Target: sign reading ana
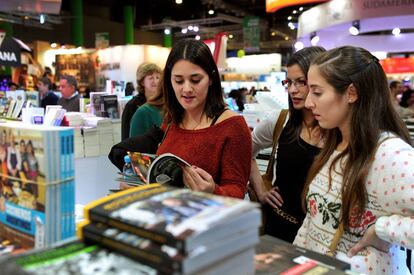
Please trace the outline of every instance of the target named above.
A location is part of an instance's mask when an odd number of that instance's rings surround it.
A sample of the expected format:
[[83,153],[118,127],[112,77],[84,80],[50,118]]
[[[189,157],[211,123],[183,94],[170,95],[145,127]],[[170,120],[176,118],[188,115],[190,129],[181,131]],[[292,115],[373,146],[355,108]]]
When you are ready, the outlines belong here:
[[4,31],[0,31],[0,65],[9,66],[20,66],[21,64],[20,46],[13,38],[7,37],[6,38],[6,34]]
[[271,13],[283,8],[290,6],[294,6],[298,5],[314,3],[325,2],[329,1],[327,0],[266,0],[266,11],[267,13]]

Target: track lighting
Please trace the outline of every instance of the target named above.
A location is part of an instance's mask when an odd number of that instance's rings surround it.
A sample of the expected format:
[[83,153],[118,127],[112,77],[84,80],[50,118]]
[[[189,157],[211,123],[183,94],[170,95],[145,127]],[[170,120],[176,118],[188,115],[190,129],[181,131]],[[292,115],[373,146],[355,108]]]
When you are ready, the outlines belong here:
[[356,20],[352,22],[352,26],[349,28],[349,32],[350,34],[355,36],[359,34],[360,30],[360,21],[358,20]]
[[312,32],[310,35],[310,40],[312,45],[315,46],[317,45],[320,39],[316,32]]

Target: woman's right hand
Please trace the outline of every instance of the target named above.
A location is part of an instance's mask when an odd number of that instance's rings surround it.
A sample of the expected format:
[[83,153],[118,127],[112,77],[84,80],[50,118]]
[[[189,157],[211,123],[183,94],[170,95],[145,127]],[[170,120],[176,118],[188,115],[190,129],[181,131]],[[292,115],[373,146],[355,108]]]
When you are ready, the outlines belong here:
[[262,204],[268,204],[274,208],[278,208],[282,206],[283,205],[283,201],[282,197],[279,192],[279,188],[276,186],[277,187],[273,187],[271,190],[263,192],[264,193],[259,194],[259,199]]

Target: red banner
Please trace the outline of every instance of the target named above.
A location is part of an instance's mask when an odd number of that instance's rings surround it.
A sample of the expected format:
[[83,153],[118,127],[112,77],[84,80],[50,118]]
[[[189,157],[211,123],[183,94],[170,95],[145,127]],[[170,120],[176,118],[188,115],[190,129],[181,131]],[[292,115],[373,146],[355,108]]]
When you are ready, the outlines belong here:
[[283,8],[290,6],[295,6],[304,4],[317,3],[322,2],[326,2],[330,0],[266,0],[266,11],[267,13],[271,13]]
[[414,57],[409,57],[411,58],[387,58],[383,60],[380,61],[380,62],[386,74],[397,73],[414,73]]

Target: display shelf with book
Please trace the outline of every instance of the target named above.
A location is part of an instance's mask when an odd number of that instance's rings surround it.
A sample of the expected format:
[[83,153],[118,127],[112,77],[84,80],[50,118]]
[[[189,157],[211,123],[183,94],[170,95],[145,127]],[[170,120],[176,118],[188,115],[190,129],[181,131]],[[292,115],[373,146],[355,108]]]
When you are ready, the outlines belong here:
[[0,124],[0,143],[1,184],[0,197],[0,238],[8,240],[17,246],[25,249],[48,246],[59,241],[73,236],[75,231],[74,216],[75,187],[74,174],[73,130],[68,128],[50,127],[39,125],[28,125],[17,122],[8,122]]

